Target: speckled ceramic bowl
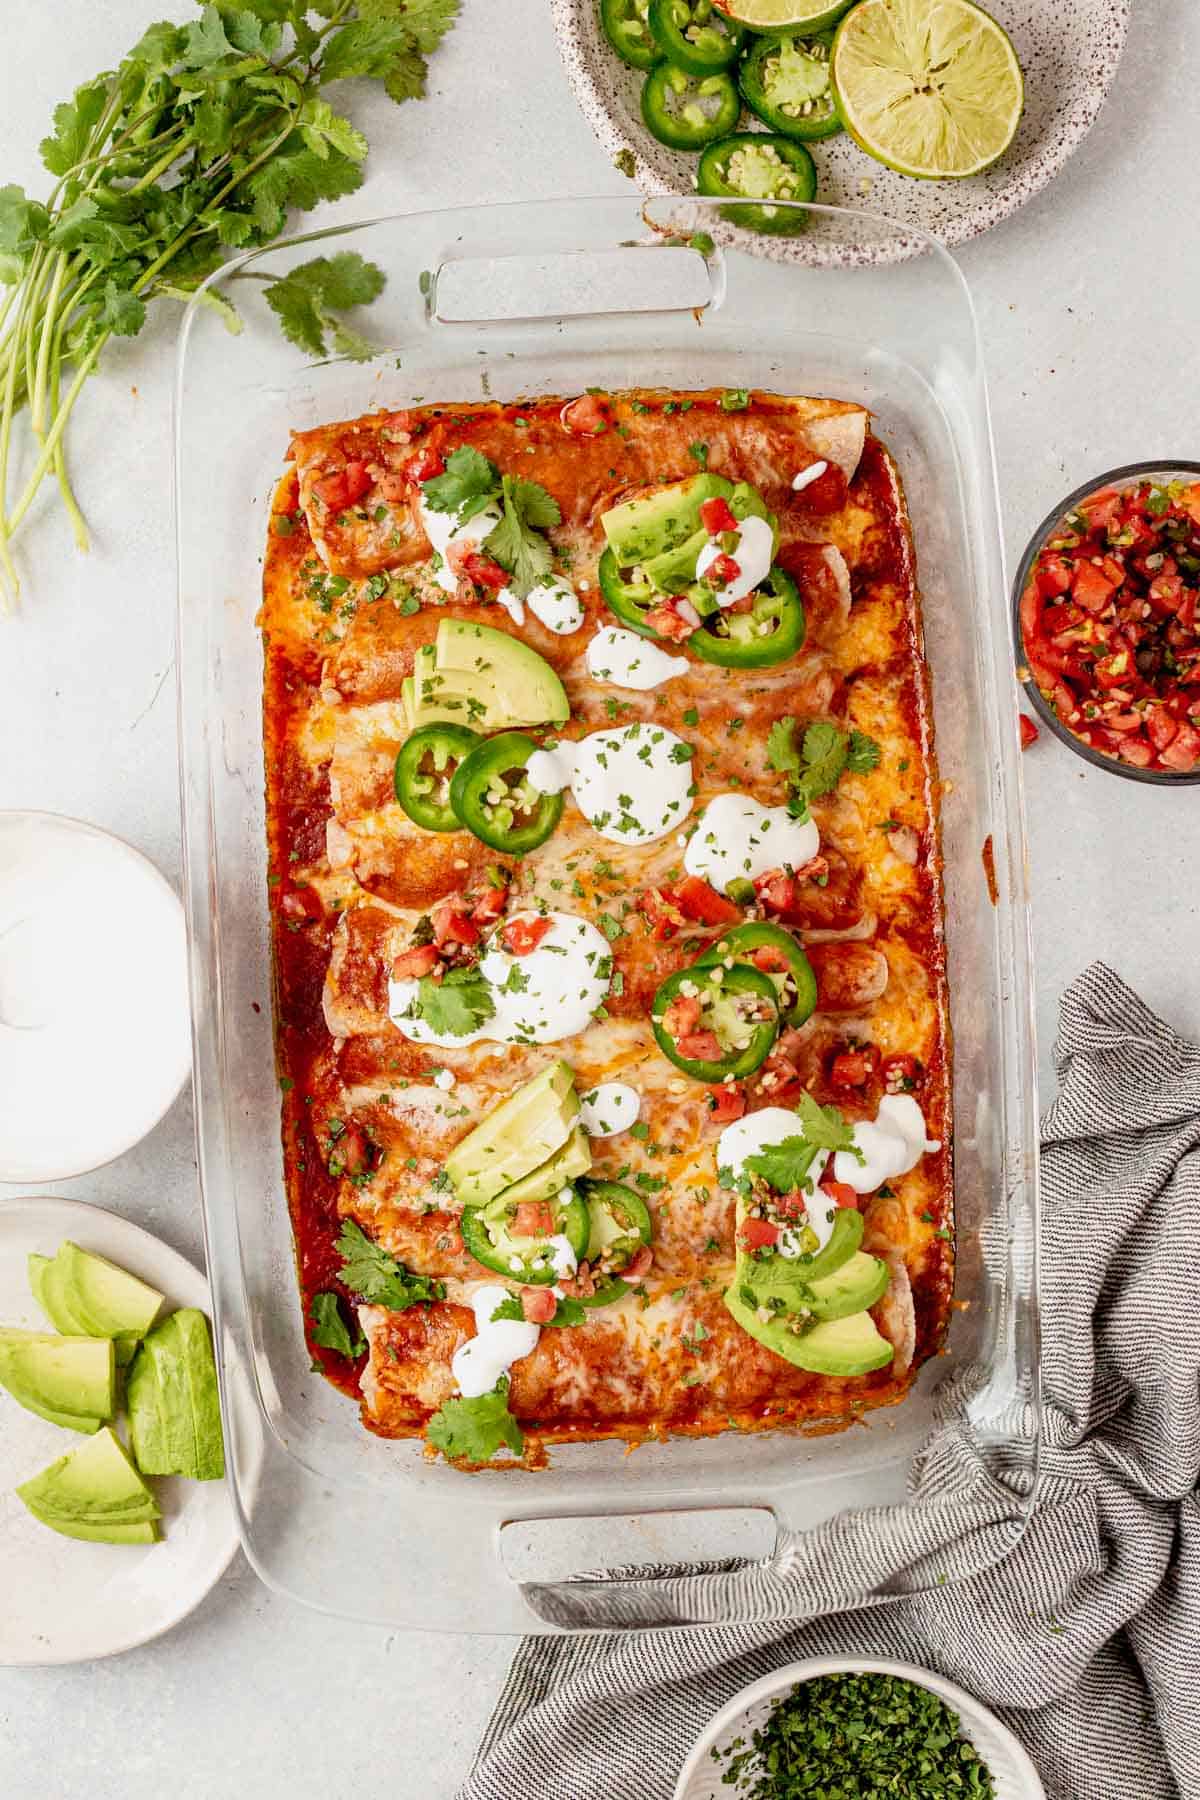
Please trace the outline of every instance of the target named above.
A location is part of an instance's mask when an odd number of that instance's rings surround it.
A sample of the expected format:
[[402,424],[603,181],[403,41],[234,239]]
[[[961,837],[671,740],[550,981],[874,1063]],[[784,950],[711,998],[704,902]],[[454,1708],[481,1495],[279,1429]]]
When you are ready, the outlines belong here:
[[[921,181],[898,175],[867,156],[844,134],[811,146],[818,168],[818,201],[835,206],[866,206],[902,224],[913,224],[952,246],[984,233],[1022,206],[1060,171],[1096,120],[1115,75],[1127,34],[1132,0],[992,0],[989,9],[1012,36],[1026,76],[1026,107],[1015,141],[1000,162],[980,176],[960,181]],[[550,9],[571,88],[600,143],[612,157],[632,152],[634,179],[645,192],[693,193],[697,156],[668,150],[654,139],[641,122],[639,100],[644,74],[625,65],[609,47],[600,28],[598,0],[550,0]],[[897,261],[921,252],[920,239],[851,248],[808,236],[775,237],[738,232],[746,247],[771,260],[822,264]],[[746,113],[742,126],[758,124]]]
[[678,1778],[672,1800],[733,1800],[747,1790],[748,1782],[739,1782],[735,1791],[723,1780],[725,1759],[735,1739],[748,1740],[763,1726],[775,1702],[803,1682],[835,1673],[877,1673],[893,1675],[935,1692],[960,1718],[963,1733],[975,1747],[992,1776],[997,1800],[1046,1800],[1045,1791],[1032,1762],[1015,1737],[997,1717],[964,1690],[932,1672],[905,1663],[867,1659],[815,1658],[785,1666],[741,1691],[716,1715],[694,1746]]

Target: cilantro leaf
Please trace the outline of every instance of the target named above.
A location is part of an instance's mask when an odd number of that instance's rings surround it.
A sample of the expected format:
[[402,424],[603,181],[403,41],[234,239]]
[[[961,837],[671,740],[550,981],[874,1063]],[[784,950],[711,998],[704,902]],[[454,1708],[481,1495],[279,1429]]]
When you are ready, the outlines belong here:
[[343,1261],[339,1276],[347,1288],[368,1303],[380,1305],[394,1311],[404,1310],[413,1305],[445,1298],[444,1283],[410,1271],[374,1242],[352,1220],[345,1220],[335,1248]]
[[421,483],[426,505],[433,511],[457,515],[460,524],[474,516],[501,492],[501,473],[490,460],[469,446],[462,446],[447,456],[444,473]]
[[426,1440],[450,1460],[462,1459],[477,1463],[488,1462],[503,1444],[519,1456],[524,1447],[523,1433],[508,1409],[508,1383],[503,1378],[492,1391],[481,1396],[451,1398],[430,1419],[426,1428]]
[[315,257],[264,287],[264,297],[277,318],[286,338],[316,357],[327,353],[327,334],[336,349],[356,360],[369,360],[374,347],[336,316],[345,309],[369,303],[381,293],[386,279],[383,270],[356,252],[342,252],[330,257]]
[[341,27],[327,40],[322,61],[323,77],[326,83],[345,79],[371,77],[386,79],[394,63],[411,49],[411,42],[402,24],[396,20],[381,17],[351,22]]
[[587,1308],[579,1301],[570,1297],[562,1297],[558,1301],[555,1313],[551,1319],[546,1322],[549,1327],[574,1327],[584,1324],[587,1319]]
[[801,1093],[795,1109],[802,1123],[805,1139],[818,1149],[827,1151],[850,1150],[854,1149],[853,1128],[836,1106],[823,1107],[806,1091]]
[[809,1173],[818,1153],[818,1147],[801,1135],[792,1135],[775,1144],[766,1146],[758,1152],[744,1159],[743,1167],[747,1171],[762,1178],[776,1192],[784,1194],[809,1186]]
[[847,760],[847,766],[853,773],[868,773],[878,766],[881,758],[881,748],[875,739],[855,729],[850,732]]
[[848,751],[847,739],[838,726],[829,721],[815,721],[805,729],[802,748],[803,765],[795,785],[800,788],[806,802],[834,789],[844,767]]
[[366,1348],[366,1341],[361,1335],[353,1341],[342,1313],[339,1297],[334,1292],[322,1292],[314,1296],[310,1309],[310,1317],[314,1325],[313,1342],[319,1346],[330,1349],[351,1360],[361,1355]]
[[800,758],[795,742],[796,722],[789,718],[778,718],[772,724],[768,733],[766,751],[769,766],[778,771],[791,774],[798,771],[801,765]]
[[104,329],[120,336],[135,336],[140,330],[145,321],[146,313],[145,305],[135,293],[118,289],[116,282],[111,279],[105,284],[99,318]]
[[432,53],[455,20],[459,10],[459,0],[359,0],[359,13],[364,17],[399,17],[417,48],[424,54]]
[[561,516],[557,502],[538,484],[516,480],[506,475],[502,482],[503,516],[484,541],[484,550],[510,574],[510,588],[522,600],[535,588],[546,583],[552,574],[553,559],[550,545],[540,534],[541,528],[559,523]]
[[415,1010],[436,1035],[467,1036],[494,1015],[495,1007],[488,983],[475,966],[452,970],[439,982],[428,976],[420,977]]
[[524,1311],[520,1300],[516,1295],[509,1293],[497,1306],[491,1315],[491,1322],[506,1320],[524,1321]]

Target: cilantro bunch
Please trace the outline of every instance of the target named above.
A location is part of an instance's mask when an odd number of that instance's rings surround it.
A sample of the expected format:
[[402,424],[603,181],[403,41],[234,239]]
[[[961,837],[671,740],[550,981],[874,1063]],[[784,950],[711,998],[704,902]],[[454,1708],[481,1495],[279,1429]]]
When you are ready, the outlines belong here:
[[[110,338],[136,336],[154,299],[185,301],[230,252],[265,246],[281,235],[290,214],[351,193],[362,183],[367,139],[324,98],[327,87],[354,78],[377,79],[396,102],[423,94],[427,57],[454,19],[459,0],[214,0],[190,24],[154,23],[114,68],[86,83],[54,113],[54,131],[41,145],[42,160],[56,182],[46,201],[30,198],[17,186],[0,187],[0,592],[15,594],[19,586],[11,544],[46,476],[53,475],[81,549],[88,537],[68,476],[64,442],[72,410]],[[288,337],[314,353],[367,354],[370,349],[339,315],[376,297],[383,274],[351,252],[311,262],[268,287],[267,298]],[[20,486],[15,478],[17,420],[24,414],[33,436],[32,465]],[[210,296],[233,330],[240,324],[227,300]]]

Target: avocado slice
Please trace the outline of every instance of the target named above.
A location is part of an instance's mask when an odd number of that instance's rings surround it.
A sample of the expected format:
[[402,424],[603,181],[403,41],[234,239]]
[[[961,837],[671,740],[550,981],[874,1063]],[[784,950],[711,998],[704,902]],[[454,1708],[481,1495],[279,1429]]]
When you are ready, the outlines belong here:
[[84,1321],[91,1335],[115,1337],[119,1334],[141,1337],[149,1330],[162,1304],[163,1294],[101,1256],[83,1250],[68,1239],[60,1246],[55,1260],[64,1268],[65,1290],[71,1310]]
[[30,1511],[39,1521],[60,1534],[73,1539],[117,1545],[149,1545],[160,1541],[161,1532],[155,1520],[126,1524],[88,1524],[78,1521],[66,1521],[43,1515],[33,1506]]
[[174,1328],[174,1338],[182,1357],[189,1403],[193,1445],[192,1464],[179,1472],[199,1481],[222,1479],[224,1472],[223,1439],[216,1368],[208,1319],[198,1309],[184,1308],[173,1314],[167,1323]]
[[809,1371],[841,1377],[859,1376],[890,1365],[894,1355],[893,1345],[881,1335],[867,1310],[834,1320],[822,1321],[804,1332],[792,1330],[786,1315],[774,1315],[766,1321],[759,1318],[757,1309],[747,1304],[735,1285],[725,1293],[724,1303],[735,1320],[751,1337],[793,1365]]
[[167,1437],[155,1354],[143,1346],[134,1357],[127,1373],[125,1400],[134,1459],[139,1469],[146,1474],[173,1473],[172,1451]]
[[545,659],[524,642],[505,632],[470,621],[444,617],[439,624],[434,647],[426,646],[415,656],[411,690],[403,696],[412,727],[445,719],[483,731],[566,723],[570,706],[561,681]]
[[183,1358],[171,1316],[146,1336],[130,1371],[130,1387],[137,1387],[136,1372],[144,1357],[153,1366],[154,1394],[157,1424],[146,1437],[145,1429],[145,1397],[139,1394],[136,1414],[132,1398],[129,1403],[131,1440],[137,1467],[145,1474],[188,1474],[194,1459],[194,1442],[191,1423],[191,1404]]
[[156,1520],[162,1515],[153,1496],[140,1477],[110,1426],[104,1428],[80,1447],[63,1456],[16,1489],[17,1495],[35,1515],[58,1528],[71,1524],[126,1526]]
[[591,1166],[590,1142],[581,1125],[576,1125],[563,1145],[534,1171],[502,1190],[491,1204],[502,1207],[545,1199],[588,1172]]
[[40,1292],[34,1294],[57,1330],[65,1335],[84,1336],[92,1335],[79,1312],[72,1305],[67,1285],[65,1265],[56,1256],[41,1270],[39,1280]]
[[[808,1298],[810,1287],[834,1274],[859,1251],[864,1229],[863,1215],[853,1208],[839,1208],[834,1218],[830,1236],[825,1245],[808,1260],[775,1254],[757,1260],[739,1251],[734,1287],[750,1287],[765,1305],[779,1300],[788,1312],[815,1311]],[[738,1221],[740,1226],[742,1209],[739,1200]]]
[[808,1306],[820,1320],[841,1319],[874,1306],[886,1291],[890,1278],[889,1266],[882,1259],[858,1251],[831,1276],[808,1284],[807,1293]]
[[516,1090],[455,1147],[446,1160],[445,1170],[462,1204],[480,1206],[539,1168],[565,1144],[575,1126],[580,1109],[571,1066],[560,1060],[540,1070],[537,1075]]
[[637,497],[603,513],[600,519],[609,545],[620,567],[645,565],[648,559],[677,548],[698,531],[700,507],[708,499],[720,496],[730,499],[734,491],[733,483],[716,474],[700,473],[685,480],[665,486],[650,494]]
[[709,541],[708,533],[702,527],[678,545],[645,559],[641,566],[652,585],[664,593],[676,594],[686,591],[696,580],[697,561],[701,551]]
[[115,1362],[112,1341],[103,1338],[65,1337],[7,1329],[0,1331],[0,1383],[29,1411],[88,1433],[95,1432],[101,1419],[111,1418],[115,1411]]

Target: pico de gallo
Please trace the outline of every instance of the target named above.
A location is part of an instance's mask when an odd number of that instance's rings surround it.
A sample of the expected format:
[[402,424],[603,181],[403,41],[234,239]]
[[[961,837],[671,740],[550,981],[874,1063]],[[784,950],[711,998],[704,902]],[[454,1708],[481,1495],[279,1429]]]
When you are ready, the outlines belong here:
[[1126,488],[1107,487],[1081,500],[1049,535],[1034,561],[1020,600],[1020,630],[1030,678],[1061,723],[1086,747],[1134,768],[1172,774],[1200,773],[1200,482],[1141,480]]

